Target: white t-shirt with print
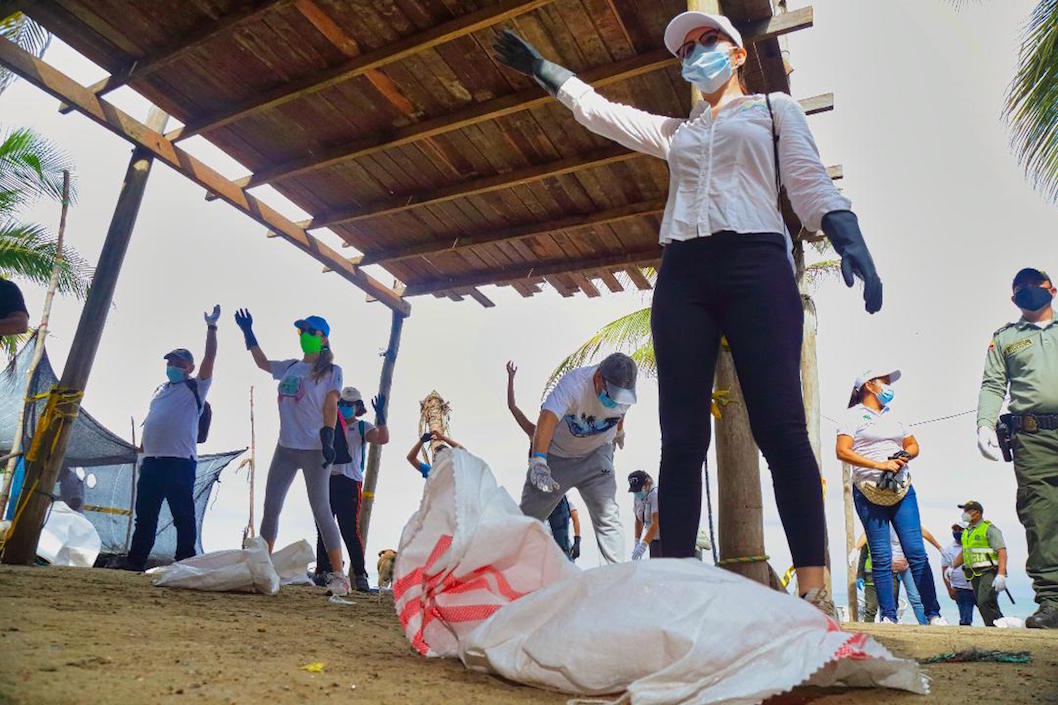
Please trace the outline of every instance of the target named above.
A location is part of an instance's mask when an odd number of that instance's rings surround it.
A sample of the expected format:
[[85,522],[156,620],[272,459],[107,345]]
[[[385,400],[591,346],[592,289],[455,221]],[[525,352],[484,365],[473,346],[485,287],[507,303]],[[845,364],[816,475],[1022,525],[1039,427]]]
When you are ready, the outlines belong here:
[[293,359],[278,361],[269,361],[272,377],[280,382],[278,388],[278,402],[280,422],[279,445],[294,450],[321,450],[319,431],[323,424],[323,404],[330,391],[340,392],[343,382],[342,372],[340,366],[332,365],[331,371],[316,381],[311,376],[312,364]]
[[[645,499],[641,500],[637,498],[634,499],[634,515],[636,519],[642,523],[642,533],[641,537],[645,537],[652,523],[653,514],[659,512],[658,487],[653,487],[648,493]],[[655,535],[654,540],[661,539],[660,530]]]
[[[848,409],[841,418],[837,430],[837,435],[845,435],[853,438],[852,451],[871,460],[881,462],[903,449],[904,440],[913,435],[890,407],[885,407],[881,412],[877,412],[861,403]],[[869,481],[874,482],[881,478],[883,471],[853,466],[853,482]],[[902,480],[906,469],[898,473],[898,479]]]
[[609,410],[600,402],[594,386],[593,375],[599,366],[590,366],[575,369],[564,375],[544,401],[541,410],[553,413],[559,420],[548,451],[559,457],[576,458],[585,456],[606,443],[612,443],[617,433],[617,426],[627,411],[630,405],[620,404]]
[[[168,382],[157,389],[151,401],[147,415],[143,422],[142,444],[145,457],[167,457],[197,459],[197,446],[199,409],[195,396],[187,382],[174,383]],[[200,400],[204,404],[211,385],[211,379],[196,380]]]
[[[376,426],[365,420],[354,419],[346,422],[346,436],[351,462],[346,464],[332,466],[331,475],[343,475],[359,482],[364,480],[365,446],[366,435]],[[363,438],[360,431],[361,422],[363,426]]]
[[942,571],[947,577],[953,588],[972,590],[972,583],[966,577],[961,567],[955,568],[954,563],[957,557],[963,553],[963,548],[961,542],[954,542],[942,549]]

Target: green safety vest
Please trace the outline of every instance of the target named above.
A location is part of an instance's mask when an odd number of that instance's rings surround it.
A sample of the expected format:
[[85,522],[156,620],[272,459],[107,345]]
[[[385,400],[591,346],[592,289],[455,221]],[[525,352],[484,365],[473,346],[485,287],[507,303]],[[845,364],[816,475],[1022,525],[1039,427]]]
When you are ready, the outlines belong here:
[[979,576],[986,570],[998,567],[998,553],[988,544],[987,535],[988,528],[992,525],[989,521],[983,520],[975,527],[964,530],[962,536],[963,560],[966,570],[974,576]]

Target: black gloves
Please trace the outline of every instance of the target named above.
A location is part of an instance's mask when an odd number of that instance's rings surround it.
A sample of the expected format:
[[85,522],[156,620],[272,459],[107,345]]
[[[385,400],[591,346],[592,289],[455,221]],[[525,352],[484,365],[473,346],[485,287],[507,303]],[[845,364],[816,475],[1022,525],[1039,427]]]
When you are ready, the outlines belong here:
[[247,309],[238,309],[235,314],[235,322],[242,331],[246,345],[247,351],[258,346],[258,342],[252,330],[253,319],[250,313]]
[[322,446],[322,454],[324,459],[323,468],[329,467],[334,461],[336,457],[336,452],[334,446],[335,429],[331,427],[324,426],[320,428],[319,435]]
[[882,283],[876,271],[873,261],[865,243],[855,214],[847,209],[828,212],[822,219],[822,228],[841,258],[841,271],[847,286],[852,287],[854,283],[854,277],[858,276],[864,281],[864,298],[866,310],[873,314],[882,308]]
[[387,398],[385,394],[379,394],[371,400],[371,403],[376,415],[377,424],[380,426],[386,426],[386,421],[385,410]]
[[423,434],[420,440],[423,444],[427,443],[428,442],[432,439],[432,433],[428,432],[424,434]]
[[574,75],[571,71],[550,61],[545,60],[535,48],[508,28],[498,35],[493,47],[499,61],[513,70],[532,77],[551,95],[555,96],[563,83]]
[[581,542],[581,536],[575,536],[572,545],[570,549],[569,554],[570,559],[575,560],[580,557],[581,552],[580,548]]

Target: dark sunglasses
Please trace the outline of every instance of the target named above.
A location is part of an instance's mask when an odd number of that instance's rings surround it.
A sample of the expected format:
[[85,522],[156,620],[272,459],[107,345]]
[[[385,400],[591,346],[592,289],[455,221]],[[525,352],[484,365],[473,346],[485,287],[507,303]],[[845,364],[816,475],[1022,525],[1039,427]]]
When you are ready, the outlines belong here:
[[678,58],[682,61],[687,59],[697,46],[700,45],[709,50],[713,49],[721,39],[726,39],[718,30],[710,29],[705,31],[695,40],[687,42],[681,46],[677,53]]

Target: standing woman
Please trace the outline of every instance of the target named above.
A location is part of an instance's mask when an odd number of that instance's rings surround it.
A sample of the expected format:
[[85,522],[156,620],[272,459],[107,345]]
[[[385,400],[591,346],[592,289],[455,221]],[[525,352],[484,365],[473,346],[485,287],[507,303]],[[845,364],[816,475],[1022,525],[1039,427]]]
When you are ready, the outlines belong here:
[[313,316],[295,321],[303,354],[302,359],[269,360],[259,345],[252,329],[253,318],[245,309],[236,312],[235,320],[243,333],[246,344],[257,366],[278,380],[278,402],[280,422],[279,438],[267,476],[263,515],[259,532],[272,551],[278,531],[278,519],[288,490],[298,470],[302,470],[312,512],[332,569],[326,580],[329,595],[344,595],[350,591],[350,583],[342,571],[341,535],[330,505],[330,466],[335,460],[334,437],[338,411],[338,402],[343,381],[341,368],[333,363],[333,355],[329,346],[329,325],[323,317]]
[[878,603],[882,621],[896,623],[898,619],[893,583],[893,552],[891,531],[895,533],[919,595],[926,622],[932,625],[947,625],[941,616],[932,573],[925,551],[916,494],[911,484],[909,464],[919,453],[918,443],[889,405],[895,396],[891,384],[900,378],[900,371],[882,372],[871,370],[856,378],[847,411],[837,430],[836,452],[838,459],[853,466],[853,497],[855,506],[866,533]]
[[777,505],[787,536],[802,596],[832,616],[834,608],[824,589],[825,522],[818,466],[809,443],[799,380],[803,311],[792,268],[791,245],[779,208],[779,182],[786,188],[795,212],[809,231],[824,231],[841,257],[846,284],[862,277],[867,311],[881,309],[882,287],[848,200],[838,192],[827,175],[800,105],[787,95],[747,95],[740,76],[748,56],[739,33],[726,17],[686,11],[672,20],[665,31],[665,46],[682,61],[682,75],[703,93],[688,119],[659,116],[607,100],[564,68],[546,60],[529,44],[508,30],[499,37],[495,48],[503,64],[529,75],[567,107],[584,127],[624,146],[667,161],[671,178],[659,238],[665,250],[652,305],[652,330],[658,369],[662,450],[659,483],[664,556],[692,557],[700,516],[702,467],[710,439],[710,402],[721,335],[728,339],[745,398],[753,433],[772,470]]

